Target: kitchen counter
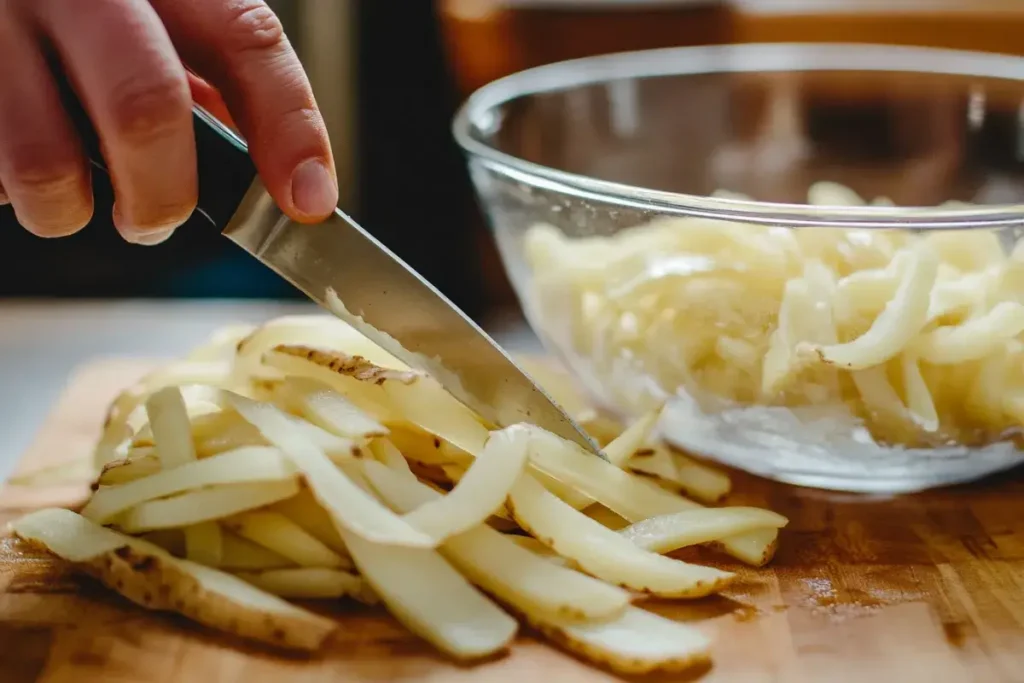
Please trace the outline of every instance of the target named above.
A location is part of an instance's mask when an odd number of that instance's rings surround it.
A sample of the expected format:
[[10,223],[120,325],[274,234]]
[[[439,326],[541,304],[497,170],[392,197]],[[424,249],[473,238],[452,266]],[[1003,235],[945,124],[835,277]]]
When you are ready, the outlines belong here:
[[[258,323],[275,316],[317,312],[317,307],[308,304],[238,301],[125,301],[79,302],[56,301],[47,303],[11,302],[0,303],[0,420],[5,435],[0,444],[0,481],[7,477],[19,457],[27,448],[75,367],[89,360],[105,357],[130,357],[171,358],[182,354],[205,338],[217,327],[236,322]],[[517,316],[501,316],[485,325],[505,347],[515,351],[529,351],[538,348],[538,341]]]

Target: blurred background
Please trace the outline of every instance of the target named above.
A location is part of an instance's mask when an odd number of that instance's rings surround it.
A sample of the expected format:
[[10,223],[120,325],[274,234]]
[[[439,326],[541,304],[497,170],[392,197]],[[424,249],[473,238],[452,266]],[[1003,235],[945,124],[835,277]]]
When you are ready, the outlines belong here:
[[[273,3],[305,63],[329,125],[339,168],[343,207],[478,320],[516,315],[517,306],[473,197],[460,153],[450,138],[450,120],[459,103],[477,87],[523,68],[590,54],[658,47],[738,42],[831,41],[919,45],[1024,54],[1024,3],[1019,0],[438,0],[278,0]],[[200,224],[190,225],[157,249],[123,244],[112,230],[97,225],[70,239],[45,242],[15,228],[9,208],[0,209],[0,297],[8,299],[294,299],[297,294],[231,244]],[[801,123],[805,97],[779,88],[773,100],[751,99],[750,119],[777,132]],[[942,125],[942,112],[921,112],[924,125]]]

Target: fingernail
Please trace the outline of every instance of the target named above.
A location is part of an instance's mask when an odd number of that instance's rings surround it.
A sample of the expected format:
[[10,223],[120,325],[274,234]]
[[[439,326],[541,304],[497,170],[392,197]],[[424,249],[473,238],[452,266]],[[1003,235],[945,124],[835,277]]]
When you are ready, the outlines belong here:
[[163,243],[173,235],[175,228],[167,228],[164,229],[144,231],[126,230],[122,233],[127,241],[134,244],[145,246],[154,246]]
[[298,165],[292,175],[291,182],[292,201],[298,211],[311,216],[324,216],[334,211],[338,202],[338,188],[336,182],[325,163],[320,159],[313,158],[307,160]]
[[142,229],[136,227],[129,221],[125,217],[121,211],[117,202],[115,202],[112,209],[112,215],[115,226],[124,240],[130,243],[145,246],[153,246],[161,243],[169,239],[176,229],[183,224],[185,220],[173,221],[162,226]]

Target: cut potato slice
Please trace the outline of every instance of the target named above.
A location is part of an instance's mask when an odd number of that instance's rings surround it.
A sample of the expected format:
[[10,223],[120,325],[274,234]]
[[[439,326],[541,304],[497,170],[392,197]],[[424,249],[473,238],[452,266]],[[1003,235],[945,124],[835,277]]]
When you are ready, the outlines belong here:
[[275,646],[303,650],[317,650],[337,627],[332,621],[301,609],[225,573],[188,561],[175,558],[156,546],[102,527],[70,511],[58,509],[46,509],[27,515],[11,525],[14,533],[23,540],[40,545],[86,573],[91,574],[130,600],[148,609],[179,612],[203,624],[241,637],[265,642]]
[[225,528],[240,536],[260,545],[304,567],[340,568],[351,569],[351,563],[344,557],[335,552],[308,533],[297,524],[281,513],[266,511],[253,511],[226,518],[222,522]]
[[314,567],[304,567],[253,572],[239,572],[235,576],[264,591],[282,597],[294,599],[338,599],[344,597],[351,597],[365,604],[371,605],[379,603],[379,599],[370,587],[359,577],[343,570]]
[[431,536],[435,541],[440,542],[483,523],[497,510],[503,507],[505,499],[527,462],[530,436],[528,431],[517,425],[504,430],[492,432],[486,444],[473,464],[458,480],[457,484],[448,495],[426,500],[423,505],[407,513],[404,517],[411,525]]
[[349,531],[342,530],[343,538],[361,574],[395,617],[413,632],[456,659],[471,660],[489,656],[506,649],[518,630],[517,622],[476,589],[433,549],[380,545],[369,542]]
[[131,388],[121,393],[112,404],[108,412],[101,437],[94,452],[94,463],[98,468],[119,457],[119,446],[131,438],[129,420],[136,409],[142,406],[152,392],[163,387],[197,384],[219,387],[228,383],[231,373],[231,364],[224,362],[202,363],[183,362],[169,365],[148,375]]
[[275,504],[269,509],[285,516],[300,527],[307,533],[335,552],[343,556],[347,556],[347,551],[334,523],[329,513],[323,508],[309,489],[305,489],[293,497]]
[[371,417],[342,395],[319,382],[306,378],[289,377],[277,388],[277,393],[282,401],[300,415],[322,429],[344,438],[361,440],[388,435],[388,429]]
[[185,555],[188,560],[212,567],[220,566],[223,554],[222,528],[215,522],[204,522],[183,529],[185,542]]
[[261,571],[286,568],[295,568],[295,563],[262,546],[240,537],[226,530],[222,530],[222,550],[221,559],[218,567],[230,571]]
[[189,417],[180,388],[171,386],[161,389],[153,393],[147,400],[145,406],[153,436],[156,451],[163,469],[170,469],[196,460],[196,452],[193,444]]
[[416,382],[421,375],[416,372],[385,369],[371,363],[364,358],[312,348],[307,346],[279,345],[263,355],[263,363],[287,376],[307,378],[322,382],[340,393],[374,418],[390,426],[405,422],[391,404],[381,385],[392,382],[409,383]]
[[291,421],[277,408],[268,404],[261,404],[234,394],[230,399],[238,412],[260,430],[264,437],[279,447],[304,474],[312,492],[332,517],[336,523],[373,542],[416,547],[431,547],[436,543],[426,534],[417,530],[355,484],[329,460],[321,449],[293,429]]
[[[278,346],[266,361],[280,367],[296,368],[295,360],[302,364],[315,366],[364,384],[377,385],[383,390],[386,418],[381,418],[371,410],[371,414],[390,424],[412,424],[451,443],[470,454],[477,455],[487,440],[488,431],[470,410],[447,392],[434,379],[418,373],[396,371],[374,365],[365,359],[335,352],[331,353],[300,346]],[[339,389],[359,406],[359,400],[351,396],[343,389]],[[294,362],[285,362],[289,356]]]
[[749,507],[727,507],[723,508],[699,508],[644,520],[619,531],[622,536],[641,548],[662,554],[684,547],[706,543],[728,537],[768,528],[782,528],[789,522],[786,518],[768,510]]
[[279,449],[267,446],[243,448],[206,459],[193,461],[174,469],[164,470],[122,485],[102,488],[97,491],[82,511],[82,515],[102,525],[123,511],[146,502],[186,491],[198,489],[209,486],[258,482],[298,482],[298,472]]
[[641,473],[655,477],[671,489],[682,493],[703,503],[710,504],[721,502],[731,491],[731,482],[729,477],[720,471],[696,461],[663,445],[657,444],[638,450],[627,462],[627,469],[635,473]]
[[618,467],[624,467],[631,456],[649,440],[652,432],[662,415],[662,410],[660,406],[658,409],[650,411],[634,422],[630,426],[603,449],[610,463]]
[[129,457],[109,462],[104,466],[97,480],[99,486],[112,486],[128,483],[160,472],[161,468],[160,461],[153,448],[136,448],[129,452]]
[[528,623],[561,647],[583,658],[603,665],[619,674],[628,675],[639,675],[657,672],[670,673],[678,672],[706,663],[710,660],[711,643],[707,636],[694,627],[667,619],[637,607],[628,607],[622,616],[613,620],[587,623],[558,622],[524,612],[523,616]]
[[[532,434],[536,444],[531,452],[532,464],[573,489],[592,497],[615,513],[632,523],[655,517],[702,507],[697,503],[673,494],[650,482],[615,467],[582,451],[578,446],[552,434],[535,429]],[[748,539],[746,535],[721,539],[718,543],[727,553],[746,563],[761,566],[773,557],[777,532],[774,528],[757,532]]]
[[265,353],[280,345],[301,343],[318,348],[342,350],[349,354],[363,357],[378,365],[399,370],[408,369],[401,361],[372,342],[349,325],[332,315],[306,315],[302,316],[284,316],[266,323],[238,345],[236,358],[248,367],[246,362],[258,364]]
[[235,514],[269,505],[297,494],[301,487],[295,478],[286,480],[220,485],[188,492],[171,497],[148,501],[131,508],[114,520],[119,528],[128,533],[137,533],[156,529],[189,526],[203,522],[212,521]]
[[546,490],[528,474],[519,479],[510,496],[511,513],[522,528],[563,556],[573,560],[585,571],[599,578],[629,589],[662,597],[702,597],[722,589],[735,577],[731,573],[667,558],[641,549],[622,536],[574,510]]
[[[442,554],[480,588],[519,609],[563,619],[606,619],[620,614],[629,603],[629,593],[554,563],[517,545],[516,541],[484,525],[480,525],[447,540],[440,548]],[[362,464],[366,478],[383,499],[400,511],[409,510],[443,497],[428,487],[378,463],[367,461]]]

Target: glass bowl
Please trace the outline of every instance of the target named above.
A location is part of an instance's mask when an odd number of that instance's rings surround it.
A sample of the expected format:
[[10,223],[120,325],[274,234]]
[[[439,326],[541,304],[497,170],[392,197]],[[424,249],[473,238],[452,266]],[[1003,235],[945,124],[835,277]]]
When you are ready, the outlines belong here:
[[1018,429],[1024,417],[1024,248],[1016,248],[1024,221],[1024,59],[930,49],[857,45],[752,44],[645,51],[575,60],[522,72],[477,90],[458,114],[453,128],[526,316],[548,349],[564,361],[599,405],[622,416],[635,416],[667,401],[660,433],[682,449],[764,476],[795,484],[859,492],[898,493],[971,480],[1021,463]]

